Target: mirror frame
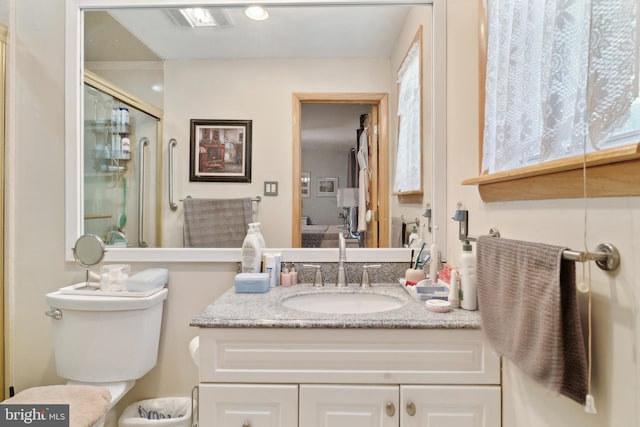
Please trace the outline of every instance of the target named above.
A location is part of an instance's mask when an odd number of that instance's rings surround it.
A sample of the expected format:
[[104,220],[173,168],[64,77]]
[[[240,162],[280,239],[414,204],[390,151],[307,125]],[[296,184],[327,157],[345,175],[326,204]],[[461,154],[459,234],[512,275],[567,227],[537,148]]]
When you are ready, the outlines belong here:
[[[83,149],[80,143],[82,139],[82,90],[84,69],[82,56],[83,42],[82,10],[136,7],[168,7],[191,6],[195,4],[236,6],[248,4],[246,0],[70,0],[66,1],[65,49],[65,241],[66,247],[65,260],[74,261],[72,250],[75,241],[82,233],[83,215]],[[446,203],[446,45],[446,0],[263,0],[262,5],[292,5],[415,4],[433,4],[433,26],[432,47],[433,77],[431,82],[433,97],[430,101],[433,114],[432,139],[432,169],[431,174],[432,196],[432,237],[441,249],[442,257],[446,261],[446,232],[447,226]],[[109,248],[104,261],[111,262],[237,262],[241,260],[241,250],[237,248],[222,249],[218,248]],[[384,248],[368,249],[349,249],[349,262],[369,262],[373,261],[402,262],[407,260],[408,248]],[[283,248],[277,250],[282,252],[283,259],[290,261],[335,262],[339,253],[334,249]],[[166,145],[164,141],[160,141],[162,150]]]

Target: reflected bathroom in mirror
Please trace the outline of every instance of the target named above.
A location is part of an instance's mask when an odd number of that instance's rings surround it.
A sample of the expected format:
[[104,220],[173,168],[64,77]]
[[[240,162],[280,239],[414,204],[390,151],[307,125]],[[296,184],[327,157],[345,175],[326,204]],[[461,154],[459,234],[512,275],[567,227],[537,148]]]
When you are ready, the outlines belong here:
[[[70,131],[67,181],[68,195],[67,238],[91,231],[102,235],[115,252],[136,249],[140,228],[150,248],[184,248],[184,213],[182,200],[189,196],[196,199],[229,199],[262,197],[262,203],[252,205],[252,220],[260,223],[268,247],[302,247],[304,216],[313,224],[330,226],[348,232],[358,247],[395,247],[393,220],[419,218],[428,202],[438,210],[434,187],[442,185],[431,177],[436,124],[432,116],[439,95],[431,84],[425,84],[423,144],[424,196],[420,203],[403,203],[389,194],[390,178],[393,174],[397,133],[397,85],[394,77],[419,26],[423,31],[424,82],[433,80],[436,47],[434,4],[323,4],[282,6],[268,5],[270,18],[260,22],[248,21],[241,6],[217,2],[207,7],[221,24],[216,27],[192,28],[181,20],[177,6],[186,2],[175,0],[175,7],[154,7],[151,1],[136,1],[133,7],[109,8],[108,2],[75,0],[68,2],[68,25],[84,29],[81,41],[67,40],[69,92],[67,111],[68,120],[82,129],[104,102],[92,92],[74,93],[74,81],[83,81],[85,74],[74,74],[75,64],[122,92],[158,109],[162,119],[158,134],[147,138],[155,151],[146,155],[147,181],[141,215],[136,173],[140,168],[137,146],[143,134],[131,139],[130,158],[114,166],[120,169],[101,179],[112,202],[101,205],[86,178],[89,148],[81,146],[87,133]],[[313,162],[321,159],[322,148],[309,155],[305,149],[310,133],[295,122],[294,94],[321,96],[325,94],[386,94],[386,114],[368,130],[371,137],[384,129],[386,150],[377,160],[380,166],[369,182],[386,208],[380,209],[377,201],[371,201],[359,216],[353,206],[340,206],[336,193],[330,198],[332,205],[331,220],[321,219],[311,199],[318,189],[317,178],[334,177],[342,195],[359,186],[357,170],[349,154],[343,156],[337,171],[320,171]],[[189,182],[189,121],[194,120],[253,120],[251,183]],[[339,137],[356,152],[361,114],[371,114],[371,106],[355,99],[338,103],[365,106],[365,110],[337,116],[322,128],[314,129],[315,144],[340,128],[348,129],[349,137]],[[83,217],[109,214],[108,226],[97,232]],[[307,201],[300,187],[301,173],[311,171]],[[264,182],[278,182],[278,196],[263,194]],[[434,213],[434,223],[441,222],[437,233],[444,232],[446,220]],[[172,162],[169,166],[169,140],[175,139]],[[173,192],[178,209],[172,210],[167,196]],[[378,141],[369,144],[369,154],[376,153]],[[304,110],[313,110],[314,105],[303,100]],[[83,157],[85,165],[72,164]],[[373,241],[373,226],[379,236]],[[425,231],[425,240],[434,238]]]

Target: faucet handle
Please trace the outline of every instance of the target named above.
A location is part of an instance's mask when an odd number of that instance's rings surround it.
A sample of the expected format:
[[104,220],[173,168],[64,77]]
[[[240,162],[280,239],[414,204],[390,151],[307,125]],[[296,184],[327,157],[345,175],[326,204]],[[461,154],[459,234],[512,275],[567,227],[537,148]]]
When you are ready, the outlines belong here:
[[380,263],[374,265],[365,265],[363,266],[362,275],[360,283],[360,287],[363,288],[367,288],[371,287],[370,277],[368,269],[376,269],[381,267]]
[[307,269],[308,268],[314,268],[316,269],[314,277],[313,286],[316,287],[322,287],[325,285],[324,284],[321,267],[320,265],[304,264],[303,263],[303,268]]

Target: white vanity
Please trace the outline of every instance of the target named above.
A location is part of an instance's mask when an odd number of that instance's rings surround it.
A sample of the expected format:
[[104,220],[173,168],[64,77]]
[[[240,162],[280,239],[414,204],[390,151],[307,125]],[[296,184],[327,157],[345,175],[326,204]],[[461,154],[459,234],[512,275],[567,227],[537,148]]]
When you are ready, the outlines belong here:
[[[500,360],[484,340],[480,330],[478,313],[458,310],[447,313],[432,313],[410,297],[399,285],[386,284],[365,290],[353,285],[344,290],[329,286],[319,289],[306,285],[276,288],[265,294],[236,294],[233,288],[192,319],[192,326],[200,327],[199,374],[199,417],[201,426],[303,427],[322,426],[340,427],[375,426],[501,426],[501,393]],[[327,313],[290,309],[282,305],[284,300],[305,293],[362,293],[383,295],[400,300],[403,306],[388,311],[368,313]]]

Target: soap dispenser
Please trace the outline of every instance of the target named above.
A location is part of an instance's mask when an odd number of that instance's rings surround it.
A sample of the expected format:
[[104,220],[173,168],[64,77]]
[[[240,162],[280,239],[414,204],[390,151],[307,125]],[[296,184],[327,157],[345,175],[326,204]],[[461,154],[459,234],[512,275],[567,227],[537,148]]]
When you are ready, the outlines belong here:
[[463,251],[460,256],[461,274],[461,280],[460,303],[461,308],[468,310],[477,310],[477,289],[476,266],[476,256],[472,251],[472,247],[469,241],[466,239],[462,247]]

